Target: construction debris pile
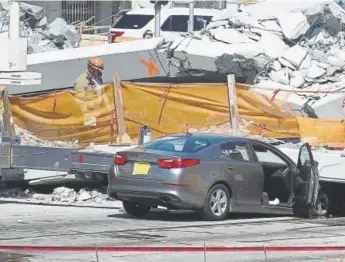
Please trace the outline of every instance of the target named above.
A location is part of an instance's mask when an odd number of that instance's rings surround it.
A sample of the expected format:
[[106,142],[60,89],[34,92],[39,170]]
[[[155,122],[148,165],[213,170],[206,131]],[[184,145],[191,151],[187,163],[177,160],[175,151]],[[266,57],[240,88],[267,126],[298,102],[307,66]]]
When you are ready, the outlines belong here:
[[24,129],[19,127],[20,126],[15,125],[15,130],[16,136],[20,137],[21,139],[21,144],[24,145],[38,146],[45,147],[50,147],[69,148],[77,148],[78,146],[78,141],[49,141],[40,139],[36,137],[27,130]]
[[[179,61],[179,67],[187,71],[196,70],[203,70],[224,73],[235,73],[238,78],[245,78],[248,84],[254,84],[264,80],[268,80],[298,88],[303,88],[315,83],[335,82],[344,79],[343,72],[345,61],[345,53],[342,49],[345,45],[345,11],[335,3],[330,1],[302,1],[292,4],[288,1],[276,1],[271,0],[243,7],[234,6],[223,11],[222,15],[214,18],[204,31],[177,41],[170,46],[174,58]],[[200,60],[193,58],[197,55],[212,58],[212,63],[206,65],[200,64]]]
[[[28,53],[35,53],[51,51],[59,49],[71,48],[78,47],[81,39],[81,37],[74,25],[69,25],[63,18],[57,18],[49,24],[43,8],[39,6],[20,2],[21,13],[20,16],[21,37],[28,37]],[[6,1],[0,1],[0,33],[8,32],[9,22],[9,16],[10,2],[5,0]]]
[[[205,30],[192,34],[183,35],[180,39],[166,43],[162,49],[166,52],[172,68],[176,69],[174,76],[194,75],[198,76],[211,73],[235,74],[237,82],[242,82],[256,86],[255,91],[279,99],[286,100],[289,104],[287,110],[295,114],[314,118],[341,119],[345,118],[344,99],[345,76],[344,72],[345,60],[345,12],[336,2],[328,0],[302,1],[292,3],[289,1],[267,0],[262,2],[245,6],[232,5],[221,13],[218,17],[214,17]],[[293,89],[302,89],[297,92],[288,92]],[[306,94],[305,90],[315,92]]]
[[[247,137],[249,138],[256,139],[270,143],[277,144],[283,144],[285,143],[281,141],[274,138],[269,138],[257,135],[252,135],[249,130],[248,127],[254,123],[251,121],[247,121],[243,119],[242,119],[239,121],[237,134],[242,137]],[[225,134],[231,134],[232,130],[231,125],[230,123],[226,123],[218,125],[217,125],[206,128],[194,129],[190,129],[189,131],[193,133],[193,132],[204,133]]]
[[101,206],[112,207],[117,208],[122,206],[121,203],[110,198],[106,194],[96,190],[82,189],[77,192],[73,189],[65,187],[56,187],[51,194],[46,194],[38,193],[30,189],[24,191],[19,188],[9,188],[11,189],[4,188],[0,190],[0,201],[7,201],[11,200],[22,203],[33,203],[56,204],[86,206]]

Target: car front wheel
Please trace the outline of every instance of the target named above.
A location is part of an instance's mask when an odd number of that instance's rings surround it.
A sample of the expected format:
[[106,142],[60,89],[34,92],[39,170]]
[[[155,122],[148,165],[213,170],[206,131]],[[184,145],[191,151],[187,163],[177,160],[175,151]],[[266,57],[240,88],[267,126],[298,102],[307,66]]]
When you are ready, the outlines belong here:
[[136,217],[143,217],[147,215],[147,214],[150,210],[150,206],[133,202],[127,201],[123,201],[123,206],[125,211],[130,215]]
[[230,195],[229,191],[225,185],[221,184],[215,184],[209,191],[205,199],[204,206],[201,213],[204,220],[217,221],[224,220],[228,214],[229,210],[230,202]]

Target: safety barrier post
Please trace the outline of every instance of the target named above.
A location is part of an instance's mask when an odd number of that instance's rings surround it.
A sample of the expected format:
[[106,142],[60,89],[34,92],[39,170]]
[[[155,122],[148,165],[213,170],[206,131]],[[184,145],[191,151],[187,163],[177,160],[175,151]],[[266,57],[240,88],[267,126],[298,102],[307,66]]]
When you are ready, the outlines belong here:
[[113,77],[113,90],[114,106],[116,117],[117,134],[116,143],[119,145],[130,145],[131,143],[131,139],[126,130],[126,126],[125,122],[124,111],[122,95],[120,80],[118,73],[115,73]]
[[10,109],[10,105],[8,91],[6,87],[1,87],[0,90],[1,98],[3,106],[2,119],[2,129],[3,127],[2,134],[4,136],[9,136],[11,137],[15,135],[13,119],[12,114]]
[[235,84],[235,75],[230,73],[227,77],[227,81],[228,97],[229,107],[230,119],[232,135],[237,137],[238,133],[238,127],[239,129],[238,120],[238,111],[237,96]]

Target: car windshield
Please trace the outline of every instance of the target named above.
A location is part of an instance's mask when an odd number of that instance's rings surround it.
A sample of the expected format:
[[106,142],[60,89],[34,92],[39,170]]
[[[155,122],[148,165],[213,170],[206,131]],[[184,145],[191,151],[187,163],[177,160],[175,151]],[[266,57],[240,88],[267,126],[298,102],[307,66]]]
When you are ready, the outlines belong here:
[[207,140],[195,137],[185,136],[187,137],[166,137],[158,139],[146,144],[145,144],[140,148],[147,149],[165,151],[173,152],[190,153],[194,153],[203,149],[211,145],[211,142]]
[[135,14],[124,14],[112,27],[112,28],[131,29],[140,29],[147,25],[154,17],[153,15]]

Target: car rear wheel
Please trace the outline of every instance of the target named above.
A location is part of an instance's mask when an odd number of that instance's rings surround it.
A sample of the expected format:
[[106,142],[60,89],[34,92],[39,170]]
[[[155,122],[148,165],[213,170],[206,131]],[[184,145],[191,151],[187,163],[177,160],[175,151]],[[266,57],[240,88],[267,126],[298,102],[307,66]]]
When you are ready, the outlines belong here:
[[126,212],[130,215],[136,217],[144,217],[150,210],[150,206],[133,202],[129,201],[123,201],[123,206]]
[[207,220],[216,221],[224,220],[228,214],[229,210],[230,202],[230,195],[229,191],[225,185],[221,184],[215,184],[209,191],[205,199],[204,206],[201,213],[203,218],[203,219]]

